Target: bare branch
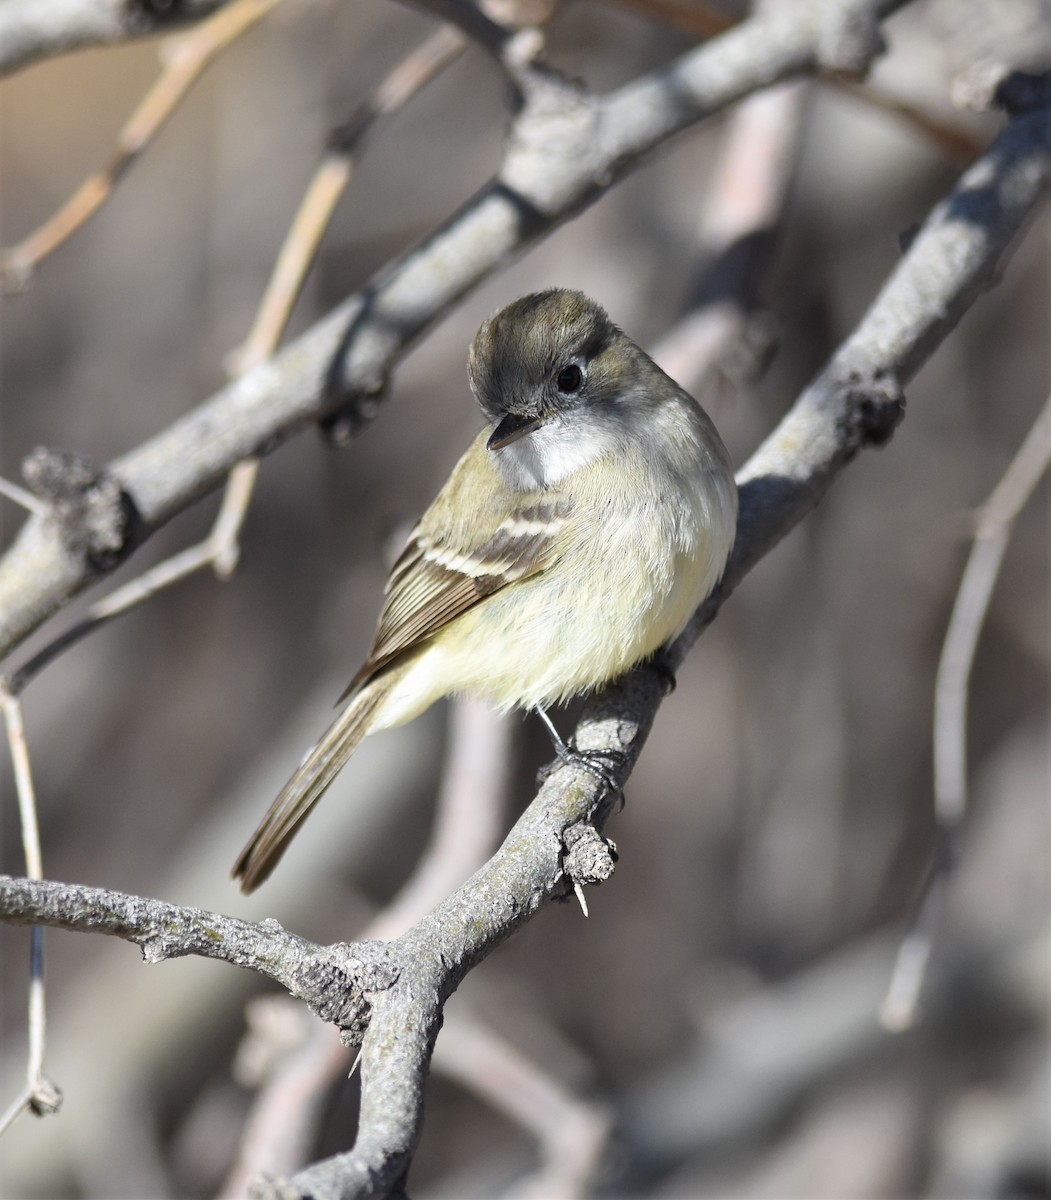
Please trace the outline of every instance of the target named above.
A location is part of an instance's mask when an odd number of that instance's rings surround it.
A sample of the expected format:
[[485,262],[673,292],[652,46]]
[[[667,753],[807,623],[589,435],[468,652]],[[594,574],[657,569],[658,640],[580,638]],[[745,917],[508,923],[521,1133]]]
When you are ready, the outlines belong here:
[[544,1160],[539,1170],[515,1190],[521,1200],[544,1200],[556,1196],[568,1200],[588,1194],[601,1165],[612,1127],[612,1116],[600,1104],[585,1101],[502,1038],[480,1023],[459,1012],[449,1015],[435,1049],[434,1067],[484,1097],[490,1105],[534,1134],[541,1146]]
[[38,60],[88,46],[113,44],[166,32],[180,25],[200,20],[225,4],[229,0],[183,0],[179,3],[151,3],[146,0],[66,0],[0,0],[0,75],[7,74]]
[[[0,1117],[1,1134],[22,1111],[29,1110],[40,1116],[57,1112],[62,1102],[61,1091],[45,1076],[43,1068],[46,1045],[46,1001],[44,981],[44,945],[42,928],[34,927],[30,932],[30,979],[28,1003],[28,1029],[29,1043],[25,1087]],[[5,689],[0,688],[0,700],[13,767],[27,876],[35,880],[42,880],[43,868],[35,794],[20,704],[17,698]]]
[[62,927],[67,930],[108,934],[139,945],[147,964],[190,955],[216,959],[263,974],[284,986],[291,993],[304,1001],[322,1018],[350,1031],[359,1026],[364,1016],[363,992],[388,986],[396,976],[381,943],[363,943],[356,946],[320,947],[284,930],[274,919],[255,924],[216,913],[87,886],[0,876],[0,914],[7,923]]
[[1050,396],[1006,471],[980,511],[976,534],[958,589],[940,657],[935,685],[934,720],[934,804],[936,824],[936,851],[917,908],[917,913],[899,951],[880,1016],[885,1027],[896,1032],[909,1028],[915,1020],[919,998],[939,923],[946,885],[960,855],[959,841],[967,808],[967,721],[971,670],[1000,567],[1011,536],[1013,522],[1051,462],[1051,400]]
[[[495,266],[494,249],[518,249],[595,195],[639,153],[697,117],[690,114],[739,87],[744,73],[735,55],[763,48],[766,69],[800,55],[812,63],[828,52],[829,30],[811,30],[805,50],[788,35],[792,22],[756,21],[660,73],[600,100],[540,72],[527,75],[526,106],[516,122],[504,169],[476,203],[284,354],[109,470],[135,499],[146,532],[210,485],[229,455],[265,427],[277,437],[379,384],[392,359],[448,303]],[[1007,248],[1051,182],[1051,118],[1045,108],[1016,119],[927,220],[857,329],[742,471],[739,539],[720,593],[700,611],[668,657],[674,667],[747,571],[815,505],[857,450],[885,443],[903,414],[902,388],[1000,268]],[[611,802],[588,773],[564,765],[555,770],[495,856],[458,891],[367,963],[378,972],[363,1049],[360,1135],[355,1149],[258,1193],[331,1197],[394,1192],[401,1186],[418,1136],[422,1086],[445,999],[472,966],[551,899],[602,877],[602,826]],[[589,703],[576,740],[583,750],[615,749],[624,755],[623,782],[639,752],[664,690],[659,671],[642,666]],[[290,986],[265,953],[251,948],[244,963],[232,950],[238,939],[272,935],[275,954],[280,935],[268,925],[231,929],[227,943],[210,914],[199,914],[211,936],[193,925],[185,931],[194,950],[255,966]],[[48,581],[19,612],[23,628],[91,577],[83,558],[68,554],[76,568]],[[56,885],[52,900],[97,902],[120,933],[126,906],[147,903]],[[0,581],[25,566],[34,535],[66,548],[57,530],[32,518],[0,572]],[[186,911],[163,905],[173,952]],[[539,168],[566,159],[578,173],[574,181]],[[48,919],[47,896],[18,919]],[[204,465],[198,474],[185,473],[185,462],[199,452]],[[747,40],[779,30],[777,48]],[[293,954],[318,949],[293,939]],[[240,424],[239,405],[255,419]],[[340,1023],[349,1015],[332,999]]]
[[396,113],[464,50],[467,41],[457,31],[443,25],[400,61],[342,128],[335,131],[330,138],[331,147],[308,186],[279,253],[252,328],[242,347],[234,355],[230,367],[233,374],[243,375],[273,354],[287,325],[292,308],[340,197],[351,179],[354,156],[379,118]]
[[1040,110],[1014,120],[930,215],[862,321],[740,473],[742,516],[724,587],[732,587],[761,554],[822,497],[837,471],[862,447],[884,445],[902,415],[902,385],[914,375],[1002,267],[1005,253],[1051,185],[1051,112]]
[[[853,96],[863,103],[893,115],[921,132],[951,157],[967,161],[980,153],[983,145],[972,132],[957,122],[946,120],[885,89],[827,73],[819,76],[819,82]],[[735,22],[724,13],[694,0],[612,0],[653,19],[690,32],[701,38],[711,38],[731,27]]]

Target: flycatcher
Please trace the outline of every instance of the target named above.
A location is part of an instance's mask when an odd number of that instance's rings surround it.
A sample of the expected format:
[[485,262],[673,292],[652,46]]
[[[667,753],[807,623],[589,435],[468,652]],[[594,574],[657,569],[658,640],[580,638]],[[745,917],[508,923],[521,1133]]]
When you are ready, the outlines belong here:
[[365,735],[409,721],[446,694],[470,694],[501,708],[544,709],[614,679],[679,633],[723,573],[736,532],[737,496],[730,459],[714,425],[700,406],[613,324],[603,309],[577,291],[551,290],[520,298],[484,323],[471,346],[468,365],[471,387],[488,421],[413,532],[390,574],[377,632],[366,660],[340,699],[347,703],[283,789],[237,860],[232,874],[249,893],[267,878],[297,830]]

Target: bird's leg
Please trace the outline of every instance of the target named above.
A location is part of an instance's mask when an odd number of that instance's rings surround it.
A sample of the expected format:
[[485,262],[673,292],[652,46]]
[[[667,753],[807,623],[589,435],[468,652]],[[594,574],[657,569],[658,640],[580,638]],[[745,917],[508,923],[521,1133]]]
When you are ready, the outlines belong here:
[[[582,751],[574,745],[568,744],[561,737],[547,712],[541,705],[535,705],[534,710],[543,722],[551,739],[557,756],[562,762],[581,766],[606,786],[611,793],[619,795],[623,805],[623,790],[608,771],[622,769],[626,762],[626,756],[620,751],[611,749]],[[552,768],[543,766],[538,773],[538,783],[543,783]],[[603,765],[603,759],[610,764],[609,769]]]
[[536,705],[534,710],[540,718],[545,726],[552,741],[557,756],[564,761],[569,761],[573,755],[569,747],[561,737],[556,727],[545,709],[541,705]]

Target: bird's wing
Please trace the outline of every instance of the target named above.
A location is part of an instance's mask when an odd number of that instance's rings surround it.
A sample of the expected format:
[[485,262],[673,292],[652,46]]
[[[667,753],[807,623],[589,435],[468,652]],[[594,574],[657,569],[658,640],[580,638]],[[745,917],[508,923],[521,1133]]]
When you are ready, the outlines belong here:
[[506,586],[541,571],[553,561],[558,534],[570,511],[568,497],[538,499],[537,494],[506,492],[490,511],[503,514],[502,520],[465,522],[462,516],[465,506],[458,506],[455,475],[410,536],[408,544],[391,571],[375,638],[366,660],[342,696],[341,701],[398,656],[418,646],[471,607]]

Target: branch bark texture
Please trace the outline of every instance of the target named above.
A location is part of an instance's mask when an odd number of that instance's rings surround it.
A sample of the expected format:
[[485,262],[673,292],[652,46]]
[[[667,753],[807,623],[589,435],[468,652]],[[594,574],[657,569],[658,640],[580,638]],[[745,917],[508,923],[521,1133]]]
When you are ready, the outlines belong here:
[[382,942],[361,942],[355,951],[348,946],[320,947],[282,928],[276,920],[252,923],[213,912],[82,885],[0,876],[0,914],[7,923],[54,926],[74,931],[108,934],[138,945],[147,964],[193,955],[219,960],[263,974],[285,987],[292,995],[306,1002],[318,1016],[339,1026],[353,1039],[353,1030],[363,1027],[367,1010],[366,991],[389,986],[396,976],[384,965],[387,955]]

